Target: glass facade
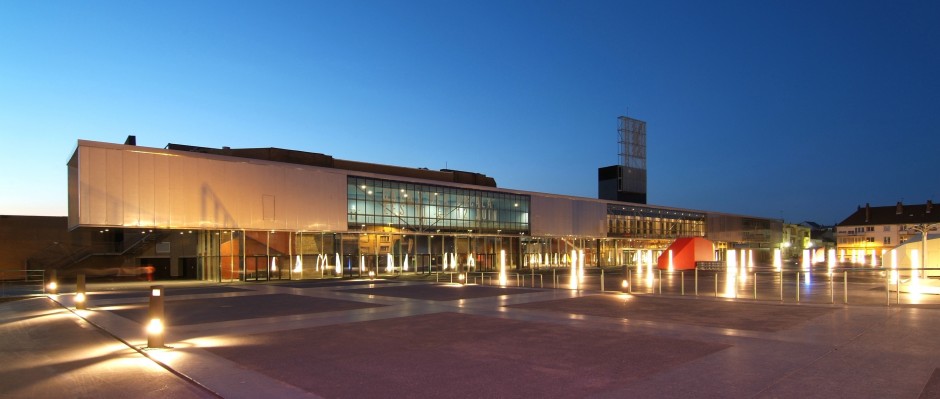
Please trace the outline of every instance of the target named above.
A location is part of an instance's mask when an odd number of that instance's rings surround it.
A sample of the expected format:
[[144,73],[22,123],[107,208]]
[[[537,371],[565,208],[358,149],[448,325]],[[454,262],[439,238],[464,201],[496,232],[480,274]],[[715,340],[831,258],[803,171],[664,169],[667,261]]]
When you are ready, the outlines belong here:
[[704,237],[706,233],[705,229],[706,215],[702,213],[634,206],[628,206],[617,204],[609,204],[607,213],[608,229],[608,237],[648,238],[653,239],[691,237]]
[[347,179],[348,227],[355,230],[376,227],[391,227],[416,232],[462,232],[514,234],[529,232],[530,196],[489,191],[410,183],[351,176]]

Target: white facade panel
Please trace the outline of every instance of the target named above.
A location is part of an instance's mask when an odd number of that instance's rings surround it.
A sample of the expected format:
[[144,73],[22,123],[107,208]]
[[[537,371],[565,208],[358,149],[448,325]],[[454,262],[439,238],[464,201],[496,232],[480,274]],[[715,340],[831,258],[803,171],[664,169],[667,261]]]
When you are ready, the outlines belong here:
[[154,195],[154,204],[152,212],[154,216],[153,223],[155,227],[164,226],[172,226],[169,215],[170,211],[170,205],[169,201],[171,196],[169,180],[170,176],[169,171],[169,157],[159,155],[155,155],[153,159],[154,163],[153,167]]
[[78,219],[79,226],[115,226],[125,227],[277,230],[346,231],[346,176],[344,172],[320,168],[155,149],[81,141],[77,150],[78,158]]
[[532,236],[556,236],[573,235],[597,237],[603,237],[607,235],[606,220],[607,211],[605,202],[586,201],[567,198],[535,194],[531,194],[531,222],[530,227]]
[[144,226],[153,226],[155,223],[155,216],[154,212],[155,204],[155,184],[153,171],[154,165],[154,155],[148,154],[136,154],[128,153],[129,158],[135,155],[138,160],[137,188],[139,189],[138,195],[139,218],[137,221],[125,219],[127,225],[133,225],[137,223]]
[[106,161],[104,174],[106,199],[105,209],[107,225],[119,225],[124,223],[123,219],[124,203],[123,196],[124,192],[123,187],[123,159],[121,151],[108,150],[106,153]]
[[139,157],[128,153],[122,153],[123,175],[130,177],[123,180],[123,190],[122,194],[124,207],[122,216],[123,218],[122,225],[126,225],[136,223],[140,218],[140,198],[139,175]]

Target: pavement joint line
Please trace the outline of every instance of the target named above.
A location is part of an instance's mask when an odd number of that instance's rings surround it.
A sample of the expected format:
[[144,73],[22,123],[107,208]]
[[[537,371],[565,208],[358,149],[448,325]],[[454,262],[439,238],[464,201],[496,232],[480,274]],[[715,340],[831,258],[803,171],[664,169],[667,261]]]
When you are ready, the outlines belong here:
[[92,321],[79,314],[72,309],[66,306],[50,296],[46,297],[69,312],[93,326],[97,329],[125,345],[153,362],[157,365],[187,382],[219,398],[224,398],[222,395],[205,386],[187,375],[172,368],[160,361],[149,355],[145,349],[133,345]]

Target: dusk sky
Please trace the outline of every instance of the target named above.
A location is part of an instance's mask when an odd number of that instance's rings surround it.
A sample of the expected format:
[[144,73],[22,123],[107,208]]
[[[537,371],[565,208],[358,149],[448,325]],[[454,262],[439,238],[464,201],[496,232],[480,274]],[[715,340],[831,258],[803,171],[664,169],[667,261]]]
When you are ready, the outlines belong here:
[[0,215],[67,215],[66,164],[79,139],[119,143],[136,134],[138,145],[162,148],[168,143],[216,147],[278,147],[328,154],[338,158],[404,166],[475,171],[494,177],[500,187],[587,197],[597,196],[597,168],[617,163],[617,117],[624,114],[647,122],[649,198],[651,204],[828,224],[837,223],[863,204],[888,205],[940,200],[940,180],[935,172],[940,140],[940,1],[837,1],[637,2],[565,1],[210,2],[0,1]]

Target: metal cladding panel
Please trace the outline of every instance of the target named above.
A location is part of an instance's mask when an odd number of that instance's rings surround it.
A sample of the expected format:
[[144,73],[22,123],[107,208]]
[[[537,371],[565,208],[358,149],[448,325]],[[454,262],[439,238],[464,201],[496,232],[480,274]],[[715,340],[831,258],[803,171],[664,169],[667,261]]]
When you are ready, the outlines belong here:
[[152,212],[154,216],[153,223],[153,227],[171,227],[170,215],[170,198],[171,194],[169,181],[170,177],[169,168],[169,157],[157,155],[153,157],[154,162],[152,171],[153,175],[153,184],[154,202]]
[[287,164],[230,159],[131,146],[86,142],[81,142],[78,151],[77,189],[80,200],[77,209],[79,226],[112,226],[166,228],[331,231],[346,231],[346,174],[341,171]]
[[123,218],[124,206],[123,196],[124,192],[123,187],[123,161],[121,152],[112,150],[106,151],[106,159],[104,175],[105,187],[105,225],[122,225],[124,221]]
[[560,236],[575,235],[601,237],[606,236],[606,204],[599,202],[556,197],[534,194],[530,196],[532,202],[531,234],[535,236]]
[[[125,222],[128,226],[132,225],[153,226],[155,223],[155,185],[154,174],[155,156],[151,154],[141,154],[125,153],[130,158],[136,158],[138,162],[137,186],[138,192],[137,198],[138,202],[138,219],[135,221],[132,216],[126,217]],[[128,198],[127,201],[132,200]]]
[[87,172],[82,189],[84,196],[84,201],[83,205],[87,207],[87,213],[89,220],[94,224],[107,225],[106,212],[107,199],[106,188],[106,164],[107,158],[105,149],[92,148],[86,153],[82,163],[87,164]]
[[122,225],[132,225],[140,219],[140,197],[139,176],[139,157],[128,153],[121,153],[123,166],[123,175],[128,177],[123,180],[123,190],[122,194],[124,207],[122,216],[123,218]]

